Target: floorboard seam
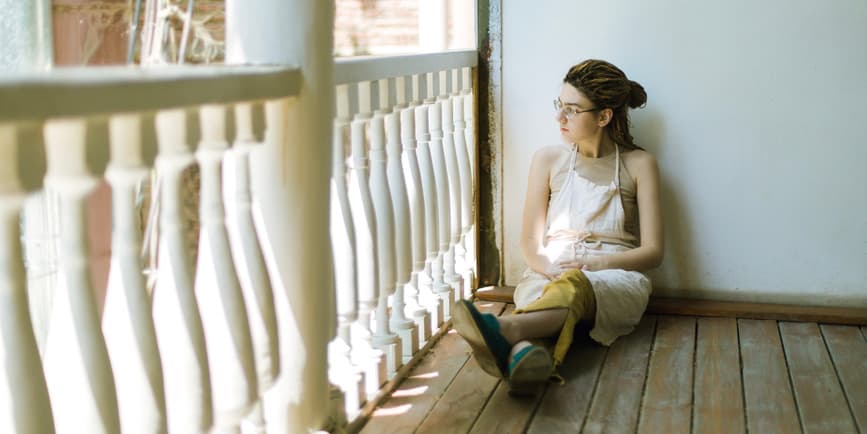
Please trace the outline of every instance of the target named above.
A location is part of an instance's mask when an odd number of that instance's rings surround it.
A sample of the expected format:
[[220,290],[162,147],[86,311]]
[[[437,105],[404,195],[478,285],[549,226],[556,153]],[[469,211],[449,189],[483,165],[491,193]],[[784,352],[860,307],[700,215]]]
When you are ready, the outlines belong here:
[[638,405],[638,412],[636,416],[636,422],[634,432],[638,433],[641,422],[642,411],[646,394],[647,382],[649,374],[649,368],[656,344],[656,339],[659,322],[659,316],[655,316],[654,321],[651,342],[645,368],[645,373],[642,385],[641,394],[641,398]]
[[744,432],[748,434],[750,433],[749,424],[749,419],[745,395],[745,382],[743,376],[743,368],[744,366],[741,348],[740,327],[739,329],[740,321],[740,317],[735,319],[738,356],[739,365],[738,369],[741,386],[742,408],[743,414]]
[[585,427],[594,403],[596,398],[596,394],[598,390],[598,386],[605,364],[610,353],[610,346],[605,346],[605,353],[598,370],[593,385],[593,389],[585,409],[585,413],[582,421],[579,427],[578,432],[583,432]]
[[857,420],[855,417],[855,413],[847,390],[844,386],[837,367],[837,362],[836,362],[828,344],[823,327],[817,324],[819,329],[819,333],[822,338],[826,352],[831,362],[832,367],[843,395],[846,400],[850,415],[852,419],[853,425],[857,427]]
[[776,327],[785,364],[787,377],[789,381],[790,388],[795,407],[798,417],[799,425],[802,433],[806,432],[805,430],[803,418],[794,384],[789,364],[788,356],[782,336],[780,325],[781,321],[775,321]]
[[436,406],[439,402],[446,394],[460,373],[464,368],[472,356],[470,353],[458,369],[447,385],[443,388],[443,392],[435,399],[429,410],[420,421],[413,431],[413,433],[417,432],[420,427],[423,426],[426,421],[429,417]]
[[696,377],[697,365],[698,340],[697,339],[698,335],[699,319],[695,317],[694,322],[693,349],[692,360],[692,373],[691,396],[691,406],[690,417],[689,432],[692,433],[694,429],[694,424],[696,408],[695,401],[695,393],[696,385],[695,381]]

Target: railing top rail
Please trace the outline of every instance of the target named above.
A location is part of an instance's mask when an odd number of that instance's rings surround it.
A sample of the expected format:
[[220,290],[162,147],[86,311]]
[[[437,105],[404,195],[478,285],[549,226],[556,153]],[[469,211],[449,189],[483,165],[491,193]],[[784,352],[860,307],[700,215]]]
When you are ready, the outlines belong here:
[[206,104],[216,104],[277,98],[297,95],[301,82],[301,70],[293,66],[166,66],[146,68],[108,67],[59,68],[37,74],[0,76],[0,122],[11,121],[36,120],[55,117],[73,117],[126,112],[139,112]]
[[336,84],[345,84],[418,74],[440,71],[464,67],[475,67],[478,63],[478,55],[476,50],[462,50],[433,53],[396,56],[375,56],[344,58],[335,59],[334,79]]

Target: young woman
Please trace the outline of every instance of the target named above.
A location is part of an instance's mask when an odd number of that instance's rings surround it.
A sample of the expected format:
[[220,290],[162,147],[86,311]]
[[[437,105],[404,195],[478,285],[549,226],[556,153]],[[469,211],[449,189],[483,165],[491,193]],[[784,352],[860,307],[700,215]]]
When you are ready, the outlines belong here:
[[[594,323],[589,336],[603,345],[609,345],[617,338],[631,332],[644,313],[651,290],[650,280],[640,272],[659,266],[663,256],[663,228],[659,197],[659,177],[657,164],[653,156],[636,145],[629,131],[628,109],[644,106],[647,97],[642,85],[630,80],[616,65],[600,60],[587,60],[570,68],[563,80],[560,95],[554,102],[563,145],[544,147],[535,152],[531,165],[524,208],[520,247],[528,268],[515,291],[516,314],[502,317],[479,313],[469,301],[456,303],[453,316],[455,329],[469,343],[480,366],[489,374],[508,379],[512,393],[530,393],[555,374],[572,341],[573,328],[580,319]],[[545,348],[527,340],[548,337],[557,337],[552,356]]]

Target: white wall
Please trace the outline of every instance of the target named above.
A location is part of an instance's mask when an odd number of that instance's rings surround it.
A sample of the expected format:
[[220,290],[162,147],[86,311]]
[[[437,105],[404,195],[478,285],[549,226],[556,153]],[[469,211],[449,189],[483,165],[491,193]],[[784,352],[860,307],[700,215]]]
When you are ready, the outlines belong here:
[[687,1],[683,0],[629,1],[550,0],[543,2],[503,0],[504,251],[507,284],[516,284],[524,267],[517,243],[530,157],[536,148],[560,140],[550,101],[557,96],[562,78],[569,66],[587,57],[611,60],[648,91],[648,107],[632,112],[633,133],[638,143],[657,156],[661,168],[667,254],[663,266],[651,273],[656,294],[731,300],[867,307],[867,20],[867,3],[863,0],[765,0]]

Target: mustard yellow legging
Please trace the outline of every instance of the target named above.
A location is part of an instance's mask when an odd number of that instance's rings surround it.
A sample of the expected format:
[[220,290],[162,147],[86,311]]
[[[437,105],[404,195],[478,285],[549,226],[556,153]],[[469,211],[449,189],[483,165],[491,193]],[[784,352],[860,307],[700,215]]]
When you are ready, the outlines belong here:
[[576,324],[582,319],[594,319],[596,307],[595,298],[591,284],[583,272],[577,268],[565,272],[559,277],[544,286],[542,296],[522,309],[515,309],[514,314],[560,308],[568,308],[567,314],[553,350],[554,368],[557,369],[562,362],[573,340],[574,329]]

